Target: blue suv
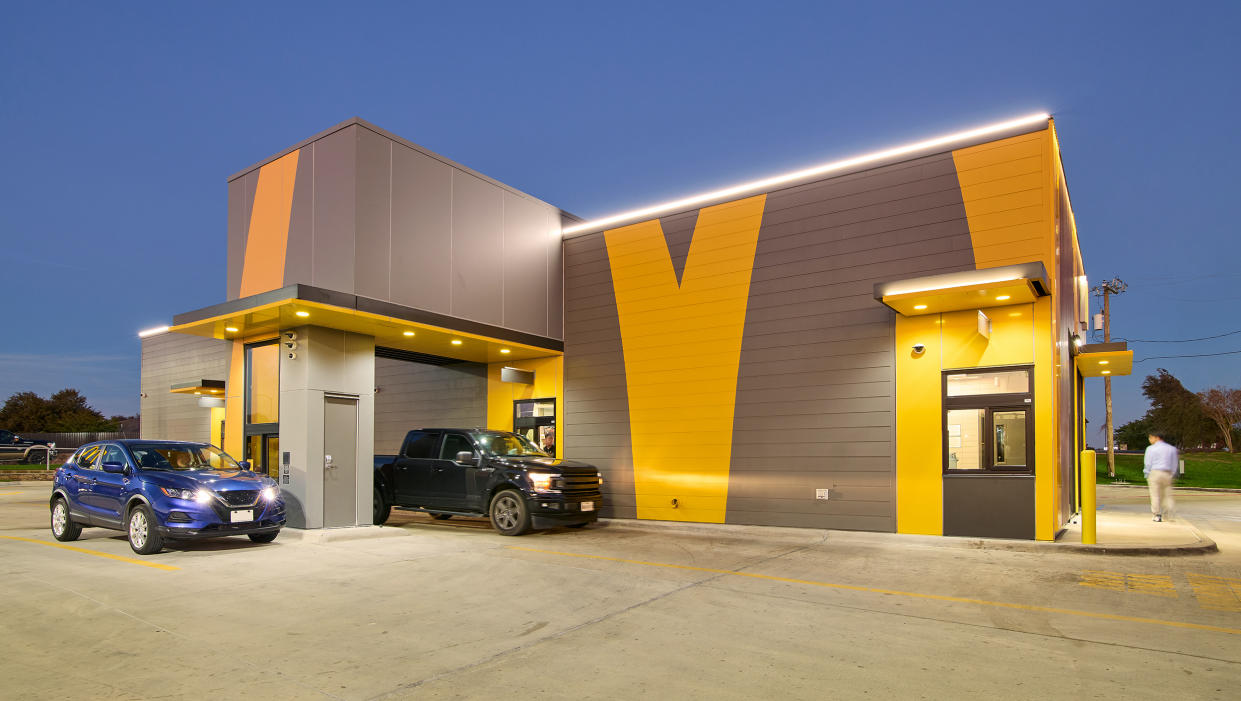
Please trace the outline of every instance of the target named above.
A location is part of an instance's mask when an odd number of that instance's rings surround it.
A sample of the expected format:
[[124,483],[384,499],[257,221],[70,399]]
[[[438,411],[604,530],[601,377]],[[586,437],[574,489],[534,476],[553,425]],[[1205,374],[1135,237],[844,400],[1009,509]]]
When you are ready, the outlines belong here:
[[88,444],[80,448],[56,473],[50,504],[52,534],[60,542],[78,539],[83,526],[97,526],[126,531],[131,548],[140,555],[160,552],[166,539],[182,539],[247,534],[252,541],[266,544],[274,540],[285,523],[285,503],[275,480],[250,470],[247,462],[238,463],[216,447],[202,443],[148,440],[116,440]]

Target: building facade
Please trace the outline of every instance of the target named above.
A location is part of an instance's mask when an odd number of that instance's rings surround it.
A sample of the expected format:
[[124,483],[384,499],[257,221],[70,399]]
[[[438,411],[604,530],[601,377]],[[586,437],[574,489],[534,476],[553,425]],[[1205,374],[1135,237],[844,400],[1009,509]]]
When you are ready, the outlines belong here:
[[1083,443],[1082,395],[1085,377],[1127,373],[1132,357],[1124,349],[1080,347],[1088,316],[1086,280],[1053,122],[1041,115],[821,166],[590,223],[355,118],[229,178],[227,295],[220,304],[175,316],[170,329],[143,337],[143,435],[213,441],[280,479],[292,505],[291,524],[302,528],[369,524],[373,455],[395,453],[406,430],[425,426],[478,426],[523,432],[561,456],[595,463],[605,475],[605,517],[1051,539],[1077,510],[1078,455]]

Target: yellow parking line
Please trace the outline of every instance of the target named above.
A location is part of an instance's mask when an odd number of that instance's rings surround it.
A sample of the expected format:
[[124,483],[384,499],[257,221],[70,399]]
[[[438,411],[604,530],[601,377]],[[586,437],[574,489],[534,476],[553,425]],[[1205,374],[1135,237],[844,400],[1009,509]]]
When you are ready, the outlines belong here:
[[828,588],[959,603],[1068,615],[1091,618],[1149,624],[1241,635],[1241,629],[1237,629],[1201,624],[1050,607],[932,594],[885,589],[870,587],[791,578],[721,569],[645,561],[595,555],[544,550],[519,546],[507,546],[511,549],[546,554],[608,561],[655,567],[688,570]]
[[0,492],[0,496],[17,495],[25,494],[25,492],[18,491],[14,491],[12,492]]
[[54,547],[101,557],[167,571],[178,571],[179,567],[146,561],[112,554],[58,543],[28,538],[12,536],[0,536],[2,538]]

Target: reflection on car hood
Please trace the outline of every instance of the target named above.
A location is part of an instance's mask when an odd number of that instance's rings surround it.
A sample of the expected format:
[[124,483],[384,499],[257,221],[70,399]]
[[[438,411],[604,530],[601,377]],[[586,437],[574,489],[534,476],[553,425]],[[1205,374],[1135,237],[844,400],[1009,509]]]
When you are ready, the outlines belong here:
[[590,464],[577,461],[535,456],[497,456],[498,459],[506,463],[528,469],[542,469],[552,472],[560,472],[564,474],[597,474],[597,468]]
[[250,471],[226,470],[202,470],[198,471],[174,472],[149,472],[148,476],[155,477],[153,481],[162,486],[190,489],[198,487],[204,487],[217,491],[227,491],[243,489],[261,489],[264,485],[264,476]]

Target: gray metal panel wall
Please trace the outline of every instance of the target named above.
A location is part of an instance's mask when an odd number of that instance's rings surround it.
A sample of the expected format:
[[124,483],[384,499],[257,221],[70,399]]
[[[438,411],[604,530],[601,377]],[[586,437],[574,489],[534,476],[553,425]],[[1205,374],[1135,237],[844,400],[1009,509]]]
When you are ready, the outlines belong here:
[[[470,171],[358,121],[353,121],[304,143],[300,152],[287,241],[284,285],[301,283],[557,339],[562,338],[561,210]],[[228,300],[238,297],[251,205],[259,170],[255,168],[229,182]]]
[[375,385],[379,390],[375,396],[375,454],[394,454],[398,452],[405,434],[410,430],[425,427],[477,427],[486,425],[487,403],[486,365],[467,363],[441,366],[377,357],[375,361]]
[[231,342],[173,333],[165,333],[141,339],[140,392],[141,437],[205,442],[210,439],[210,409],[198,407],[197,397],[192,395],[172,394],[169,389],[176,384],[205,379],[227,380]]
[[451,313],[451,266],[445,263],[451,260],[451,237],[442,234],[452,228],[452,210],[444,204],[452,201],[453,168],[401,144],[394,144],[392,166],[393,197],[392,201],[391,302],[447,315]]
[[1006,538],[1031,540],[1035,538],[1035,480],[1034,476],[946,475],[943,480],[944,518],[944,535],[951,536]]
[[[873,299],[874,282],[975,267],[966,217],[951,155],[943,154],[777,191],[767,196],[752,275],[739,369],[726,521],[733,523],[895,531],[895,439],[893,313]],[[615,516],[633,515],[633,492],[624,357],[603,233],[565,240],[565,444],[568,457],[589,460],[604,469]],[[682,271],[697,217],[693,211],[661,219],[675,270]],[[833,489],[830,501],[815,500],[815,488]]]

